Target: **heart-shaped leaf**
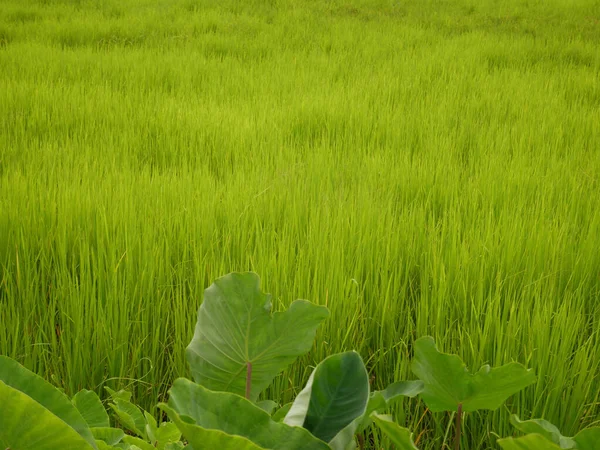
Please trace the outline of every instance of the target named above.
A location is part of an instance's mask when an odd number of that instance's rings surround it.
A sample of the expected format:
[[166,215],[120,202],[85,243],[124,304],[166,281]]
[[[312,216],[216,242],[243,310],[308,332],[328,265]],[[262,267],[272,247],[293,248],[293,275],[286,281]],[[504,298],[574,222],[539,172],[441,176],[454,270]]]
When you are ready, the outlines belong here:
[[[92,447],[77,431],[40,403],[21,391],[6,384],[0,380],[0,448],[15,450],[55,450],[59,449],[80,450],[91,450],[97,448],[96,443]],[[50,400],[45,396],[46,403]]]
[[[63,421],[72,428],[87,441],[90,446],[95,449],[96,444],[92,434],[85,420],[74,405],[73,405],[68,397],[42,378],[22,366],[10,358],[4,356],[0,356],[0,381],[26,395]],[[0,403],[0,406],[6,414],[10,414],[10,409],[6,410],[6,405]]]
[[[343,430],[349,425],[354,424],[353,430],[348,430],[343,434],[352,437],[358,424],[355,419],[361,418],[365,411],[369,396],[369,384],[367,371],[359,354],[355,352],[347,352],[331,356],[322,361],[315,369],[311,375],[305,387],[296,398],[284,421],[287,425],[302,426],[323,441],[330,442]],[[345,448],[348,442],[342,442],[339,438],[335,443],[336,448]]]
[[[271,314],[270,296],[261,292],[259,277],[253,273],[232,273],[216,280],[205,292],[203,302],[199,310],[194,337],[185,352],[195,381],[212,390],[225,391],[247,396],[254,402],[274,377],[298,357],[311,349],[317,328],[329,314],[327,308],[302,300],[295,300],[287,311]],[[251,387],[247,393],[247,378],[251,379]]]
[[411,431],[405,428],[400,426],[392,420],[391,416],[385,415],[372,414],[371,419],[379,428],[392,442],[398,450],[418,450],[413,441]]
[[591,427],[593,428],[588,428],[581,431],[576,435],[573,438],[577,445],[577,450],[600,450],[600,427]]
[[127,391],[122,391],[116,392],[108,388],[105,388],[111,396],[113,403],[109,403],[109,406],[115,413],[124,427],[128,430],[145,439],[147,439],[146,428],[146,420],[141,410],[135,405],[129,401],[130,395]]
[[536,381],[535,374],[518,363],[511,363],[492,369],[487,364],[474,374],[468,372],[465,365],[458,356],[441,353],[437,349],[432,337],[422,337],[415,342],[415,356],[411,366],[412,370],[424,383],[424,388],[421,396],[430,410],[434,412],[447,411],[457,411],[460,403],[464,412],[469,412],[482,409],[494,410],[501,406],[508,397]]
[[559,446],[548,440],[543,436],[539,434],[530,434],[526,436],[518,438],[509,438],[499,439],[497,442],[503,450],[560,450]]
[[115,445],[120,442],[125,435],[123,430],[115,428],[107,427],[99,427],[93,428],[91,430],[96,441],[97,442],[99,440],[104,442],[109,445]]
[[[293,450],[298,449],[313,450],[325,450],[329,448],[326,444],[310,434],[307,430],[297,427],[291,427],[283,423],[274,422],[270,415],[253,403],[238,395],[224,392],[214,392],[183,378],[176,380],[169,392],[168,409],[163,403],[158,406],[168,414],[170,419],[179,426],[181,421],[188,423],[206,430],[219,430],[229,435],[241,436],[264,448]],[[175,411],[178,417],[172,417],[169,411]],[[180,429],[186,438],[190,438],[184,429]]]
[[95,392],[87,390],[81,390],[72,398],[72,402],[78,410],[89,426],[91,428],[105,428],[110,427],[109,418],[107,413],[99,397]]

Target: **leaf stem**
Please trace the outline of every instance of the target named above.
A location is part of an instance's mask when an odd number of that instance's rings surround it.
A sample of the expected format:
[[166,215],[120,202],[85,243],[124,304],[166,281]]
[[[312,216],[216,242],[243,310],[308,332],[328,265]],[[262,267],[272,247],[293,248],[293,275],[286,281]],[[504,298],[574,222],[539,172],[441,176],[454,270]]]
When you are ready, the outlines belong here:
[[455,435],[454,450],[459,450],[460,448],[461,427],[462,409],[462,403],[458,403],[458,409],[456,417],[456,426]]
[[252,374],[252,363],[247,361],[246,385],[245,396],[246,399],[250,399],[251,388]]

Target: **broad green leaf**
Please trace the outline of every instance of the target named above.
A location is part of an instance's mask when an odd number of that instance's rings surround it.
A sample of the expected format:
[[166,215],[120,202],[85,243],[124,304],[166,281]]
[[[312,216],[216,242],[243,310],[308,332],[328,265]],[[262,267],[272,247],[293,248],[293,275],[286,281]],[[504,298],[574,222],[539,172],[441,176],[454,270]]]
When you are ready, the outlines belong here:
[[175,423],[189,443],[196,449],[240,450],[267,450],[257,445],[247,438],[237,435],[230,435],[218,429],[210,429],[204,428],[188,421],[189,417],[179,415],[174,409],[163,403],[160,403],[159,408],[166,412],[170,419]]
[[81,390],[72,398],[72,402],[78,410],[89,426],[91,428],[103,428],[110,427],[109,418],[107,413],[100,399],[96,393],[88,390]]
[[[179,442],[172,442],[174,443],[169,443],[165,446],[164,450],[180,450],[186,448],[186,447],[184,447],[183,443]],[[188,446],[187,448],[191,450],[191,446]]]
[[329,314],[327,308],[302,300],[295,300],[287,311],[271,314],[270,295],[262,293],[259,287],[259,277],[253,273],[232,273],[216,280],[205,292],[203,302],[198,313],[198,318],[193,339],[185,351],[195,381],[212,390],[230,392],[245,396],[248,364],[251,364],[251,389],[249,398],[255,402],[260,393],[272,382],[273,378],[299,356],[308,352],[312,345],[317,328]]
[[539,434],[530,434],[526,436],[518,438],[509,438],[499,439],[497,442],[503,450],[560,450],[559,446],[548,440],[543,436]]
[[[168,406],[179,414],[178,420],[189,418],[188,422],[208,430],[220,430],[227,434],[245,437],[261,447],[271,449],[280,448],[284,444],[286,450],[302,449],[307,450],[317,449],[324,450],[329,448],[325,443],[312,436],[307,430],[297,427],[291,427],[283,423],[274,422],[270,415],[251,402],[238,395],[224,392],[213,392],[189,380],[181,378],[175,381],[169,392],[170,396]],[[170,414],[169,418],[179,426],[177,421]],[[159,406],[169,414],[170,411]],[[184,430],[180,427],[183,434],[187,437]]]
[[[71,427],[89,443],[91,447],[95,449],[96,445],[92,434],[85,420],[67,396],[53,386],[42,378],[22,366],[12,359],[4,356],[0,356],[0,381],[13,388],[23,393],[35,401],[62,420]],[[0,406],[6,412],[5,406],[0,402]],[[8,414],[10,410],[5,413]]]
[[138,447],[142,450],[156,450],[154,446],[154,445],[151,444],[139,438],[132,436],[125,436],[122,441],[133,446],[137,446]]
[[99,427],[97,428],[92,428],[91,430],[96,442],[99,440],[104,442],[109,445],[115,445],[120,442],[125,435],[123,430],[117,428],[105,427]]
[[474,374],[468,372],[465,365],[457,355],[452,355],[441,353],[437,349],[432,337],[422,337],[415,342],[415,356],[411,366],[412,370],[424,383],[424,389],[421,396],[430,410],[434,412],[447,411],[457,411],[460,403],[464,412],[469,412],[482,409],[494,410],[501,406],[508,397],[535,382],[535,374],[518,363],[511,363],[492,369],[487,364]]
[[116,398],[113,403],[108,404],[115,413],[124,427],[130,431],[144,438],[147,437],[145,432],[146,422],[144,417],[138,407],[129,402]]
[[396,447],[397,450],[417,450],[412,438],[412,434],[410,430],[400,426],[392,420],[391,416],[385,415],[372,414],[371,418],[373,421],[392,442]]
[[600,450],[600,427],[591,427],[593,428],[588,428],[581,431],[576,435],[573,438],[577,445],[577,450]]
[[269,414],[271,415],[274,412],[277,407],[277,403],[271,400],[264,400],[256,403],[258,407],[259,407]]
[[366,410],[357,428],[357,433],[363,431],[370,426],[371,422],[370,416],[374,412],[380,413],[391,405],[397,400],[403,397],[413,398],[422,392],[424,385],[422,381],[418,380],[414,381],[402,381],[393,383],[381,391],[373,391],[370,395]]
[[593,450],[600,450],[600,428],[594,427],[583,430],[574,437],[567,437],[562,435],[558,428],[546,420],[540,419],[534,419],[521,421],[517,415],[512,415],[509,420],[513,426],[524,433],[533,433],[541,435],[558,446],[562,449]]
[[59,449],[80,450],[91,450],[97,448],[96,443],[92,446],[74,429],[45,407],[23,392],[0,381],[0,448],[14,450],[55,450]]
[[293,403],[294,402],[291,402],[284,405],[273,413],[271,417],[273,421],[278,422],[279,422],[283,421],[286,415],[291,407]]
[[[328,442],[334,439],[337,434],[353,423],[365,413],[369,395],[369,384],[368,375],[361,357],[357,352],[347,352],[328,357],[317,366],[311,375],[306,386],[296,398],[284,421],[289,425],[304,427],[321,440]],[[346,446],[347,442],[336,441],[336,446]],[[353,428],[351,435],[355,434]]]
[[534,419],[521,421],[517,415],[511,415],[510,420],[511,424],[516,428],[526,434],[539,434],[543,436],[548,440],[556,444],[563,449],[569,449],[576,448],[573,439],[563,436],[557,427],[545,420],[541,419]]

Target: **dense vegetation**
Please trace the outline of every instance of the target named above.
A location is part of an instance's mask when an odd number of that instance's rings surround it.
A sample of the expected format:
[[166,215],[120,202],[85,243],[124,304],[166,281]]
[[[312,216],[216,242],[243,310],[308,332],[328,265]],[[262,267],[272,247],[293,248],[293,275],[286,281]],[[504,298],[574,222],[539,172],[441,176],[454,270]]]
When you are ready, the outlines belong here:
[[[231,271],[253,270],[261,274],[279,311],[298,297],[329,307],[330,317],[318,331],[313,349],[274,380],[266,395],[282,405],[292,400],[308,380],[310,367],[330,355],[355,348],[362,356],[375,390],[408,378],[414,340],[431,334],[441,350],[458,353],[470,368],[518,361],[535,370],[537,380],[496,412],[466,415],[464,449],[495,448],[495,435],[511,435],[510,411],[523,417],[545,417],[569,437],[595,422],[600,415],[600,91],[600,7],[595,0],[503,1],[349,1],[3,0],[0,7],[0,354],[10,356],[72,395],[81,389],[128,388],[136,403],[153,413],[177,376],[190,376],[183,345],[191,340],[203,290],[216,278]],[[396,420],[415,432],[416,441],[438,448],[446,435],[450,415],[430,412],[417,399],[397,407]]]

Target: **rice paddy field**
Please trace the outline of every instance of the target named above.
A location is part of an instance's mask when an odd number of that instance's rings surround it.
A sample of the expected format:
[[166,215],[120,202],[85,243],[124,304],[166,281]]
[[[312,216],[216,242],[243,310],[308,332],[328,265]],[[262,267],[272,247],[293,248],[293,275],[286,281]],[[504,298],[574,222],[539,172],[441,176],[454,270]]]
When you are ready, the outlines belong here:
[[[471,368],[517,361],[534,369],[539,379],[497,411],[466,416],[463,449],[496,449],[496,437],[512,435],[508,414],[549,419],[567,436],[600,421],[600,3],[596,0],[264,0],[1,0],[0,5],[0,354],[9,355],[71,394],[82,388],[128,387],[137,403],[151,411],[177,376],[189,376],[184,351],[192,336],[203,291],[214,279],[231,271],[256,271],[279,310],[298,297],[329,306],[332,315],[318,333],[313,350],[279,377],[267,393],[278,402],[290,401],[308,378],[312,365],[334,352],[355,349],[364,357],[375,389],[395,380],[414,378],[409,367],[414,339],[430,334],[444,351],[458,353]],[[400,424],[412,428],[419,449],[449,448],[449,415],[429,413],[419,400],[406,401],[394,411]]]

